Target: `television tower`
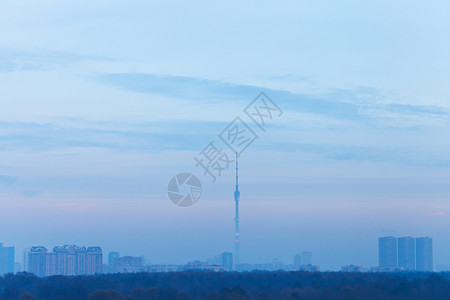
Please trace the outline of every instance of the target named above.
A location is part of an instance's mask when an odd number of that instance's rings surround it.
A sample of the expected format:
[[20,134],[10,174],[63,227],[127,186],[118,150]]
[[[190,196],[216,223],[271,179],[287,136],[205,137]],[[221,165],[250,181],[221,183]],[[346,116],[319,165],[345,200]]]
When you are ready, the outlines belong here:
[[234,260],[234,267],[236,271],[236,269],[239,263],[239,204],[240,194],[238,184],[238,154],[236,151],[236,184],[234,196],[235,204],[235,239]]

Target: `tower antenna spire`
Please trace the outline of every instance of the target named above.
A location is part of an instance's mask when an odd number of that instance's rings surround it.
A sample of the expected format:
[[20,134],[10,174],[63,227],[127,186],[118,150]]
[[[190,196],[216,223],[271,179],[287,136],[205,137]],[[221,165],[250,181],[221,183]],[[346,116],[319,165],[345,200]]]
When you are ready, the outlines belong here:
[[235,239],[234,260],[234,266],[235,270],[236,270],[239,263],[239,239],[240,241],[239,232],[239,204],[240,194],[239,190],[238,173],[238,154],[236,151],[236,184],[234,196],[235,204]]

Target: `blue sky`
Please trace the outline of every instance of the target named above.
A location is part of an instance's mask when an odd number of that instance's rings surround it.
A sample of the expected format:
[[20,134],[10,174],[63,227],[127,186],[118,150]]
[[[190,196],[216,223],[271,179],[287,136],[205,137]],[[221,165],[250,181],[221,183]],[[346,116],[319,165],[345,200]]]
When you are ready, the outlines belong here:
[[[328,1],[259,1],[215,3],[204,1],[127,2],[3,1],[0,15],[0,185],[2,242],[16,246],[19,262],[22,248],[42,244],[48,247],[70,243],[102,246],[105,251],[118,250],[123,254],[144,255],[150,262],[179,263],[210,257],[233,248],[233,171],[226,172],[214,185],[196,168],[192,158],[220,133],[262,90],[285,111],[241,156],[241,260],[256,263],[278,258],[289,264],[296,252],[313,251],[313,260],[324,269],[337,269],[343,264],[377,265],[377,237],[384,234],[434,237],[435,264],[450,264],[448,230],[449,224],[450,130],[450,52],[448,3],[412,1],[342,1],[333,4]],[[201,200],[193,207],[182,209],[173,205],[166,196],[167,183],[173,175],[185,171],[196,173],[202,181],[204,190]]]

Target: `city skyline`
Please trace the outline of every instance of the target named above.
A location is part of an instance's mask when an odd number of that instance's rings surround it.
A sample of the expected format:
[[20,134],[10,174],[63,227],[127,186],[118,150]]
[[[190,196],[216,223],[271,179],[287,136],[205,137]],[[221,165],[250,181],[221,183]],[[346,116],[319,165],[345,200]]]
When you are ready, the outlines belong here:
[[[38,276],[69,275],[89,275],[105,273],[126,272],[141,272],[145,271],[156,272],[181,271],[191,269],[199,269],[221,271],[247,271],[258,270],[275,271],[279,270],[292,271],[296,270],[314,272],[320,271],[320,266],[313,263],[311,251],[303,251],[293,255],[291,260],[287,262],[274,258],[270,261],[254,263],[243,262],[235,265],[233,253],[226,251],[219,255],[214,257],[190,260],[180,264],[154,262],[143,256],[121,256],[118,251],[109,251],[107,255],[103,255],[102,247],[94,246],[86,247],[67,244],[63,246],[55,246],[51,252],[44,246],[33,246],[23,250],[23,262],[17,266],[18,260],[14,259],[14,247],[3,247],[0,242],[0,270],[7,270],[2,274],[24,271],[33,273]],[[421,237],[415,238],[408,236],[396,238],[398,237],[387,236],[378,238],[378,266],[357,265],[350,263],[340,267],[340,271],[349,272],[431,272],[450,271],[450,265],[439,265],[435,267],[433,261],[433,252],[432,237]],[[72,267],[69,267],[68,255],[73,255]],[[221,266],[225,269],[214,269],[213,266]],[[327,269],[321,271],[332,271]]]
[[[233,160],[235,152],[227,144],[225,130],[242,121],[252,132],[251,143],[239,157],[239,261],[254,264],[280,260],[290,263],[294,255],[308,250],[314,254],[314,264],[325,270],[341,270],[341,266],[378,266],[378,237],[433,237],[433,265],[450,265],[448,230],[450,223],[450,138],[450,71],[450,41],[448,37],[450,2],[434,0],[433,4],[415,1],[315,1],[247,2],[229,1],[217,4],[205,1],[163,3],[135,0],[120,3],[81,1],[72,2],[36,1],[4,1],[0,14],[0,174],[1,242],[15,247],[15,257],[20,260],[23,249],[36,245],[100,245],[107,254],[111,249],[134,257],[145,256],[153,262],[182,264],[234,251],[236,236],[234,162],[213,181],[195,160],[212,142]],[[179,207],[167,198],[167,186],[174,176],[183,172],[195,175],[201,183],[201,197],[189,207]],[[279,109],[263,127],[247,108],[262,91]]]

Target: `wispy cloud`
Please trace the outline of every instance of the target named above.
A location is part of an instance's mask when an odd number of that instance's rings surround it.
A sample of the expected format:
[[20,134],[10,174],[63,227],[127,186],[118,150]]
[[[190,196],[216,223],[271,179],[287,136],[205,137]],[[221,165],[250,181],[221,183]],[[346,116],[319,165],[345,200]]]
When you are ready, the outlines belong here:
[[[287,152],[295,152],[301,154],[311,154],[334,160],[343,161],[370,162],[391,162],[408,165],[415,165],[430,166],[450,168],[450,160],[444,152],[432,151],[420,148],[414,148],[396,145],[390,145],[380,142],[380,146],[364,146],[350,145],[345,143],[339,144],[325,143],[310,143],[293,142],[289,143],[277,143],[276,147],[278,151]],[[274,149],[274,145],[259,145],[257,149],[266,150]]]
[[232,101],[248,102],[263,90],[280,105],[287,110],[325,115],[329,117],[357,121],[366,122],[371,119],[380,119],[391,117],[395,114],[401,116],[417,116],[449,119],[450,111],[443,107],[436,106],[410,105],[386,103],[386,96],[376,89],[368,87],[361,87],[354,90],[336,89],[331,89],[327,92],[319,95],[313,95],[294,93],[286,90],[272,89],[260,86],[237,84],[216,80],[209,80],[200,78],[190,77],[134,73],[117,73],[103,75],[96,79],[102,83],[114,86],[129,91],[161,95],[189,100]]
[[57,125],[33,123],[16,123],[0,122],[0,150],[31,150],[35,151],[68,148],[99,148],[131,151],[136,150],[146,151],[183,150],[199,149],[199,145],[205,144],[205,135],[213,136],[220,132],[228,123],[222,122],[165,122],[123,123],[119,122],[113,123],[107,123],[110,128],[105,128],[105,122],[90,122],[86,121],[84,125],[91,124],[85,128],[63,127]]
[[[62,156],[67,155],[82,155],[88,148],[95,152],[103,150],[128,151],[136,151],[150,153],[157,153],[171,150],[180,151],[194,151],[198,152],[223,129],[227,126],[228,122],[149,122],[145,123],[103,122],[85,122],[89,125],[85,128],[62,127],[48,124],[0,122],[0,137],[1,145],[0,150],[7,151],[45,151],[50,155]],[[446,152],[439,148],[412,147],[408,144],[397,143],[392,141],[397,135],[391,137],[385,136],[388,140],[379,140],[380,136],[373,136],[378,142],[372,142],[368,139],[351,142],[344,138],[349,129],[345,128],[333,134],[341,135],[340,141],[327,141],[327,136],[312,138],[306,136],[304,131],[297,133],[284,132],[284,126],[273,126],[273,135],[267,139],[262,136],[251,146],[256,150],[266,151],[293,152],[300,154],[311,154],[334,160],[345,161],[393,162],[412,165],[430,165],[445,167],[450,165]],[[12,178],[4,178],[3,182],[11,182]],[[417,137],[428,134],[418,132]]]
[[14,184],[17,180],[17,177],[2,175],[0,175],[0,186],[6,187],[4,186],[10,186]]
[[64,52],[44,50],[34,51],[27,51],[5,48],[0,48],[0,72],[26,71],[35,70],[52,70],[59,67],[84,61],[111,61],[112,59],[104,57],[77,54]]

